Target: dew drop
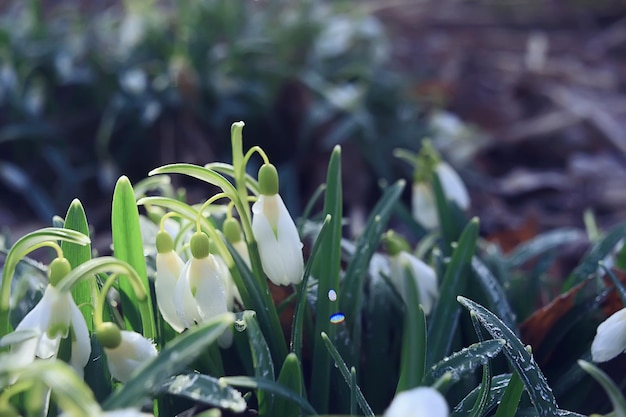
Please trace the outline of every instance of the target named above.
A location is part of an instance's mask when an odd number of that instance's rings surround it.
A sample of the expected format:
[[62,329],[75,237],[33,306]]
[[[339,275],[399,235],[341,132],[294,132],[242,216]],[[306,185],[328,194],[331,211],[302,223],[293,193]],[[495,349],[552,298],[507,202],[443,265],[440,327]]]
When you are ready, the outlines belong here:
[[242,332],[246,330],[247,326],[244,320],[235,320],[234,325],[235,330],[239,332]]
[[330,301],[336,301],[337,299],[337,294],[335,290],[334,289],[330,289],[328,292],[328,297]]
[[345,321],[345,316],[343,313],[339,312],[337,312],[330,316],[330,322],[333,324],[339,324]]

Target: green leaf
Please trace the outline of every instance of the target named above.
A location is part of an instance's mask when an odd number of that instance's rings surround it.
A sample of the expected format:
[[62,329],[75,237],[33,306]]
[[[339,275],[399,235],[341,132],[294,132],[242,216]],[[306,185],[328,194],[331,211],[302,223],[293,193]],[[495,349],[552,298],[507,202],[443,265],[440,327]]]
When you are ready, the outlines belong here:
[[[226,175],[232,178],[236,177],[233,165],[225,163],[219,162],[213,162],[205,165],[204,167],[221,174]],[[247,189],[255,195],[259,195],[259,190],[258,181],[252,176],[246,173],[245,178],[245,182]]]
[[124,386],[123,388],[116,391],[107,399],[103,405],[104,410],[112,410],[124,408],[133,408],[140,407],[147,396],[155,395],[169,377],[178,373],[186,366],[205,351],[206,347],[215,342],[224,331],[234,323],[236,317],[231,313],[224,313],[185,332],[166,345],[157,357],[144,364]]
[[[339,277],[341,256],[342,219],[341,148],[337,145],[332,152],[328,168],[324,206],[324,214],[331,216],[329,233],[327,234],[320,250],[320,254],[314,265],[314,274],[318,279],[318,293],[316,305],[315,337],[313,343],[313,355],[311,385],[311,402],[319,412],[328,412],[330,377],[330,358],[322,340],[317,336],[324,332],[333,340],[335,336],[336,326],[328,319],[337,312],[335,306],[341,298],[339,287]],[[328,295],[330,289],[337,292],[337,302],[329,300]]]
[[562,292],[569,290],[577,284],[581,282],[597,270],[598,262],[611,253],[620,240],[626,237],[626,222],[615,227],[605,236],[600,240],[594,243],[584,256],[580,264],[574,270],[567,279],[562,288]]
[[370,261],[379,244],[382,235],[405,186],[405,181],[401,180],[387,188],[372,211],[369,217],[363,232],[357,240],[354,254],[347,267],[342,286],[342,297],[340,301],[340,309],[346,316],[346,327],[351,330],[351,340],[353,348],[353,355],[358,352],[361,338],[361,323],[360,319],[363,300],[363,288],[365,279]]
[[297,404],[309,415],[318,415],[313,407],[301,396],[292,390],[276,382],[265,379],[247,377],[245,376],[220,377],[220,381],[233,386],[255,389],[260,389],[289,400]]
[[546,379],[536,363],[532,355],[525,349],[523,344],[516,336],[501,320],[488,310],[482,306],[466,298],[460,296],[456,298],[463,306],[476,315],[476,317],[490,334],[495,338],[504,339],[506,343],[503,348],[505,354],[511,366],[515,368],[521,379],[539,416],[554,416],[557,412],[558,407],[551,389],[547,383]]
[[[351,373],[340,354],[337,350],[328,336],[322,332],[321,337],[325,344],[325,345],[328,350],[345,381],[348,386],[352,386],[352,380]],[[360,408],[367,417],[374,417],[374,414],[358,386],[356,386],[356,398]]]
[[427,340],[426,327],[426,321],[423,309],[419,302],[419,290],[417,286],[417,277],[414,277],[412,268],[406,267],[403,271],[404,284],[406,301],[405,306],[404,325],[403,340],[400,367],[400,375],[396,391],[396,394],[409,389],[419,386],[424,376],[425,369]]
[[508,327],[516,330],[516,316],[509,303],[504,290],[496,278],[482,260],[475,256],[472,260],[472,269],[488,300],[490,309],[500,318],[501,318]]
[[573,241],[577,241],[585,237],[584,233],[577,229],[571,228],[562,228],[543,233],[517,246],[513,252],[507,257],[507,261],[512,268],[520,267],[525,263],[530,260],[547,252],[557,248],[560,246],[569,244]]
[[496,412],[495,417],[514,417],[516,413],[522,394],[524,390],[524,385],[517,372],[515,372],[511,377],[508,385],[504,393]]
[[589,374],[603,387],[611,402],[616,417],[626,417],[626,401],[619,387],[617,387],[610,377],[600,369],[591,363],[583,360],[578,361],[579,366]]
[[448,354],[458,321],[459,307],[454,301],[456,296],[465,292],[467,281],[466,277],[470,269],[471,262],[474,255],[479,226],[478,219],[474,218],[466,226],[452,255],[450,263],[447,265],[441,286],[438,301],[430,317],[428,336],[430,345],[427,355],[427,366],[431,365]]
[[[256,319],[256,313],[253,311],[243,311],[243,318],[246,324],[246,330],[248,334],[248,338],[251,352],[255,375],[257,379],[266,379],[271,381],[275,381],[274,368],[270,351]],[[271,416],[271,412],[273,405],[273,396],[260,389],[256,393],[258,399],[260,416]]]
[[[137,273],[146,293],[151,294],[148,280],[143,248],[142,235],[139,222],[139,216],[133,188],[127,177],[123,176],[118,179],[114,192],[112,208],[112,232],[113,248],[115,257],[128,263]],[[122,276],[118,280],[118,288],[125,296],[121,296],[122,311],[127,328],[143,333],[145,337],[158,341],[153,313],[152,299],[148,296],[147,303],[138,303],[133,286],[126,277]]]
[[[282,385],[289,388],[302,397],[303,391],[303,378],[299,360],[297,356],[293,353],[289,353],[286,358],[279,375],[277,382]],[[283,397],[279,397],[274,399],[274,406],[270,416],[299,416],[301,408],[298,404]]]
[[454,383],[458,381],[466,374],[472,372],[478,367],[487,363],[499,353],[505,344],[505,340],[501,339],[495,339],[473,344],[451,355],[432,366],[425,375],[423,385],[431,385],[448,372],[450,376],[450,382]]
[[[72,295],[82,314],[85,319],[90,334],[94,330],[93,315],[93,308],[98,289],[96,279],[80,281],[72,287]],[[70,205],[65,218],[64,228],[77,231],[89,237],[89,229],[87,219],[82,204],[78,199],[74,199]],[[91,244],[81,245],[64,241],[61,244],[64,256],[70,263],[73,269],[91,259]]]
[[[485,407],[485,415],[497,405],[501,402],[502,397],[509,383],[512,374],[504,374],[493,377],[491,381],[487,404]],[[480,394],[482,385],[474,389],[462,400],[455,407],[450,417],[465,417],[469,415]]]
[[320,249],[326,240],[326,237],[330,230],[330,224],[331,216],[327,214],[313,246],[310,256],[306,263],[301,284],[298,285],[298,296],[294,310],[294,315],[292,323],[291,341],[290,346],[291,352],[295,353],[299,359],[302,357],[303,324],[305,313],[305,308],[307,304],[307,293],[308,283],[313,264],[320,254]]
[[193,372],[190,372],[174,376],[165,382],[159,389],[159,393],[164,394],[169,394],[187,398],[205,404],[218,407],[229,410],[235,413],[241,413],[247,409],[247,403],[239,391],[227,385],[222,384],[219,379],[206,375]]
[[20,260],[34,250],[46,246],[51,242],[56,242],[57,240],[66,241],[82,245],[86,245],[90,243],[90,239],[81,233],[76,231],[59,228],[43,228],[30,233],[19,239],[10,249],[6,257],[2,273],[2,281],[0,289],[0,337],[10,333],[12,329],[9,319],[10,301],[11,285],[17,264]]

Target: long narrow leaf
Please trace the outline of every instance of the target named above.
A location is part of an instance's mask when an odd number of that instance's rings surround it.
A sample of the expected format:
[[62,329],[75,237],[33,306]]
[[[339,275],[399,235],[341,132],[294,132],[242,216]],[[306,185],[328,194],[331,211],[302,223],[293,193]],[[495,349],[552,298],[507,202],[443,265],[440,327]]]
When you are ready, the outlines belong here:
[[[313,356],[311,386],[311,401],[315,408],[320,412],[324,413],[328,411],[330,378],[330,357],[325,347],[322,339],[316,336],[324,332],[333,340],[336,332],[336,326],[328,320],[336,311],[335,306],[336,302],[329,300],[328,293],[332,290],[336,292],[339,288],[339,278],[341,255],[342,217],[341,154],[341,148],[337,145],[333,151],[329,163],[327,177],[327,186],[324,205],[324,215],[331,215],[330,224],[330,229],[320,250],[320,255],[314,266],[314,272],[318,279],[318,293],[316,307],[315,338],[313,342]],[[337,294],[339,301],[342,294]]]
[[207,375],[191,372],[174,376],[165,382],[159,389],[159,393],[165,393],[177,396],[188,398],[195,401],[229,410],[235,413],[241,413],[247,409],[247,403],[239,391],[227,385],[221,384],[219,379]]
[[607,374],[594,365],[587,361],[579,360],[578,362],[579,366],[589,374],[601,385],[608,396],[612,404],[615,417],[626,417],[626,401],[622,392],[615,384]]
[[[321,337],[324,343],[345,381],[348,386],[352,385],[351,373],[340,354],[329,338],[325,333],[321,333]],[[367,417],[373,417],[374,414],[358,386],[356,386],[356,398],[360,408]]]
[[[98,292],[96,280],[83,280],[72,287],[72,295],[74,300],[78,306],[85,320],[90,333],[93,332],[93,308],[94,302],[93,297]],[[71,203],[65,218],[64,228],[77,231],[89,237],[89,229],[87,219],[82,204],[78,199],[74,199]],[[62,241],[61,246],[65,258],[69,261],[70,265],[74,268],[91,259],[91,244],[81,245],[64,241]]]
[[[123,176],[118,180],[114,192],[112,210],[112,233],[114,256],[118,259],[125,261],[132,266],[137,273],[146,293],[150,295],[150,287],[148,281],[146,265],[143,248],[142,236],[139,221],[139,216],[133,188],[127,177]],[[146,304],[138,304],[134,288],[127,278],[121,276],[118,280],[119,289],[122,293],[121,299],[122,309],[127,328],[139,331],[143,330],[143,336],[157,340],[156,327],[153,316],[152,300],[149,296]],[[138,306],[149,311],[137,311]]]
[[[256,315],[254,311],[244,311],[243,318],[246,324],[246,327],[255,375],[257,379],[266,379],[271,381],[275,381],[274,368],[270,351],[256,319]],[[259,405],[259,414],[261,417],[266,416],[271,416],[271,412],[273,405],[273,398],[272,394],[266,392],[261,389],[257,389],[257,397]]]
[[524,384],[517,373],[514,373],[511,378],[496,412],[495,417],[514,417],[516,413],[524,388]]
[[428,337],[430,343],[427,358],[428,367],[448,354],[458,320],[459,308],[455,300],[456,296],[464,293],[467,282],[466,275],[470,270],[471,260],[474,255],[478,233],[478,219],[474,218],[470,221],[461,235],[458,244],[446,269],[440,289],[439,299],[430,318]]
[[[493,377],[491,380],[490,388],[487,405],[485,407],[485,415],[497,405],[501,402],[502,397],[509,383],[512,374],[502,374]],[[468,416],[477,400],[480,393],[481,385],[471,391],[466,397],[456,405],[450,417],[464,417]]]
[[476,315],[476,317],[490,334],[495,338],[504,339],[506,343],[503,348],[509,362],[515,369],[521,378],[533,404],[539,416],[554,416],[557,412],[558,407],[551,389],[548,384],[546,379],[536,363],[533,357],[524,347],[521,341],[516,337],[515,333],[506,326],[501,320],[488,310],[482,306],[466,298],[460,296],[456,298],[463,306]]
[[[282,385],[288,387],[302,397],[303,392],[303,378],[299,360],[297,356],[293,353],[290,353],[286,358],[279,375],[277,382]],[[284,398],[280,397],[274,399],[274,406],[270,416],[295,416],[299,415],[301,407],[297,404]]]

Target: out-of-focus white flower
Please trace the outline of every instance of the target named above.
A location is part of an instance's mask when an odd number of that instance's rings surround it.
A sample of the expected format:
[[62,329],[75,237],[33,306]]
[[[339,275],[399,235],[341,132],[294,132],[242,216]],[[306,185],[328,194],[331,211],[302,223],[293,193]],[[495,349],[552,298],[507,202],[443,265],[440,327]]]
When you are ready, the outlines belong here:
[[402,251],[389,257],[391,272],[390,278],[405,301],[406,303],[406,293],[408,289],[405,287],[404,276],[404,271],[408,268],[415,279],[419,293],[420,302],[425,314],[429,314],[438,296],[437,277],[435,272],[430,266],[406,251]]
[[252,207],[253,214],[252,227],[255,238],[257,242],[264,272],[273,283],[277,285],[297,284],[302,280],[304,265],[302,250],[303,245],[299,237],[295,224],[278,192],[278,177],[275,167],[270,164],[264,164],[259,171],[259,183],[261,195]]
[[101,417],[154,417],[154,414],[150,413],[145,413],[133,408],[125,408],[127,409],[122,409],[104,412],[102,413]]
[[[420,181],[418,180],[413,182],[412,205],[412,213],[414,218],[423,226],[428,229],[433,229],[439,227],[439,220],[434,193],[431,184],[426,181]],[[463,182],[457,172],[446,162],[441,161],[435,166],[434,173],[437,175],[442,187],[445,197],[459,206],[462,210],[467,210],[470,205],[470,199],[469,194]]]
[[429,387],[418,387],[410,390],[404,391],[396,395],[390,405],[384,413],[383,417],[449,417],[449,407],[444,397],[436,389]]
[[70,271],[69,262],[63,258],[56,258],[50,265],[50,283],[46,288],[42,298],[38,303],[22,320],[15,329],[16,331],[33,330],[37,332],[39,336],[28,339],[13,346],[11,350],[13,356],[19,365],[25,365],[33,361],[37,357],[46,359],[56,357],[61,340],[71,335],[71,351],[70,364],[82,379],[84,372],[84,368],[88,361],[91,354],[91,344],[89,334],[85,320],[72,297],[70,292],[60,291],[53,286]]
[[184,263],[178,254],[173,249],[173,241],[168,232],[163,231],[159,231],[157,235],[156,244],[157,248],[155,289],[158,308],[166,322],[176,331],[180,333],[185,329],[185,326],[178,316],[175,306],[173,296],[178,279],[184,266]]
[[596,335],[592,343],[591,348],[592,358],[594,362],[605,362],[610,360],[626,350],[626,308],[623,308],[610,316],[598,326]]
[[[203,233],[197,231],[191,238],[190,247],[192,255],[183,268],[174,290],[174,304],[178,317],[183,325],[187,328],[210,319],[228,311],[224,279],[221,275],[222,271],[214,256],[209,253],[209,238]],[[229,346],[232,342],[232,331],[228,328],[218,340],[219,344],[224,347]]]
[[139,333],[132,331],[127,331],[121,330],[121,342],[116,348],[104,348],[110,373],[116,379],[124,383],[128,381],[137,369],[144,363],[157,356],[158,353],[152,341],[147,339]]

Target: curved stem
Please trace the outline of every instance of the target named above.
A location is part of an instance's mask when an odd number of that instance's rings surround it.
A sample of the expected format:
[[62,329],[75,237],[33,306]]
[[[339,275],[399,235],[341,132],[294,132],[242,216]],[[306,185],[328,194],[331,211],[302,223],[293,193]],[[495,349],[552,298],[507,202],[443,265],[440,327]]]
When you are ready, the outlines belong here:
[[159,230],[162,231],[165,229],[165,221],[170,218],[175,217],[183,218],[181,217],[179,213],[173,212],[168,212],[161,217],[159,224]]
[[196,229],[200,231],[201,225],[200,219],[203,217],[203,211],[209,206],[216,201],[223,198],[229,198],[229,197],[226,193],[222,192],[216,194],[210,198],[205,201],[198,210],[198,214],[196,220]]
[[249,160],[254,154],[254,153],[258,153],[262,158],[264,162],[264,164],[270,164],[269,158],[268,157],[264,150],[259,146],[252,146],[245,155],[244,158],[244,167],[246,166]]
[[95,328],[97,328],[103,324],[103,320],[102,319],[104,310],[104,306],[108,292],[113,285],[118,276],[117,272],[109,276],[104,284],[101,289],[96,300],[96,306],[95,310],[94,319]]

